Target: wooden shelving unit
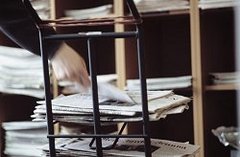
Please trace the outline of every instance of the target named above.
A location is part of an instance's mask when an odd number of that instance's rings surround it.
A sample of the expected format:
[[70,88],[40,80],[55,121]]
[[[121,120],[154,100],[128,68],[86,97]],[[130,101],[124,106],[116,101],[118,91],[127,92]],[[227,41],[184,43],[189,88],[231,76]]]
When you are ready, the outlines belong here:
[[[201,53],[205,54],[203,63],[204,71],[203,69],[204,79],[204,86],[208,89],[209,85],[207,76],[211,71],[218,72],[228,72],[235,71],[235,42],[234,35],[235,37],[234,28],[234,13],[233,8],[224,8],[220,9],[206,11],[202,11],[202,47],[204,51]],[[211,129],[214,129],[220,126],[236,126],[236,120],[237,114],[236,109],[237,105],[236,100],[237,97],[236,92],[239,88],[235,85],[217,85],[211,86],[215,90],[209,90],[205,91],[205,100],[204,104],[205,112],[204,111],[205,122],[204,126],[206,134],[205,136],[206,156],[211,156],[217,154],[220,156],[229,156],[231,147],[223,147],[216,137],[210,136],[211,132]],[[215,107],[215,111],[213,111],[213,107]],[[209,42],[214,40],[216,42]],[[219,58],[216,60],[213,58]],[[228,114],[225,114],[227,110]],[[215,20],[210,20],[210,18]],[[212,113],[216,113],[213,115]]]

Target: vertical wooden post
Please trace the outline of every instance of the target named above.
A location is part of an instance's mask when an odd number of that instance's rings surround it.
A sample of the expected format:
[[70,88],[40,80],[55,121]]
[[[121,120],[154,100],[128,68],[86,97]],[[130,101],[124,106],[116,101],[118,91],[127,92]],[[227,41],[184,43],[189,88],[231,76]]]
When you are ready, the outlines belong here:
[[190,0],[190,14],[191,34],[191,58],[192,66],[193,86],[193,107],[194,127],[194,138],[195,144],[200,145],[201,148],[199,154],[200,157],[204,157],[204,135],[203,114],[203,89],[202,78],[201,55],[200,28],[200,20],[198,4],[198,0]]
[[56,19],[56,2],[55,1],[57,0],[49,0],[50,10],[50,19]]
[[[50,19],[56,19],[56,0],[51,0],[49,1],[50,9]],[[53,87],[52,85],[53,89],[53,97],[57,97],[58,95],[58,91],[59,93],[58,88],[58,82],[54,73],[53,71],[52,77],[53,83]]]
[[[122,39],[115,39],[115,52],[116,72],[118,76],[117,84],[119,88],[123,89],[125,87],[126,81],[126,69],[125,52],[125,40],[121,38]],[[114,14],[117,16],[123,16],[124,14],[124,0],[114,0]],[[115,31],[118,32],[124,32],[124,25],[120,24],[116,24],[115,27]]]
[[[125,87],[126,83],[126,67],[125,50],[125,39],[119,38],[121,39],[115,39],[115,57],[116,73],[118,77],[117,80],[117,86],[121,89],[123,89]],[[114,0],[114,14],[117,16],[123,16],[124,14],[124,1],[126,0]],[[115,32],[124,32],[125,28],[124,29],[124,25],[119,24],[115,24]],[[120,123],[119,125],[118,123],[118,131],[124,125]],[[127,134],[127,127],[123,132],[123,134]]]

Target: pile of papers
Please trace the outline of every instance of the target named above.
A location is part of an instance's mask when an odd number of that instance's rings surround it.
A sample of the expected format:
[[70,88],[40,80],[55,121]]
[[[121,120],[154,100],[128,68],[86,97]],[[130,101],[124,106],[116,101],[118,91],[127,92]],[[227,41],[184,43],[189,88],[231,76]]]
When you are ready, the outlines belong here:
[[2,126],[5,131],[5,147],[4,154],[8,156],[9,157],[13,156],[26,157],[31,157],[35,156],[36,157],[41,156],[41,155],[42,150],[40,149],[48,143],[47,134],[47,124],[42,122],[40,122],[20,121],[22,122],[6,122],[2,124]]
[[180,10],[185,10],[189,9],[189,1],[187,0],[134,0],[135,3],[137,8],[140,13],[155,12],[164,12]]
[[[134,0],[139,12],[143,13],[154,12],[168,12],[175,11],[188,10],[190,6],[189,1],[190,0]],[[222,8],[239,6],[239,2],[236,0],[199,0],[199,8],[203,10],[208,9]]]
[[231,146],[236,149],[239,150],[240,150],[239,142],[240,144],[239,137],[239,129],[238,129],[235,127],[229,127],[221,126],[217,128],[212,130],[212,132],[219,140],[224,146]]
[[42,62],[40,56],[35,55],[24,49],[4,46],[0,46],[0,74],[1,72],[0,79],[0,92],[7,93],[24,95],[31,96],[39,98],[43,98],[44,96],[43,83],[43,79]]
[[79,9],[73,9],[65,10],[65,16],[68,17],[75,19],[89,19],[94,18],[105,17],[111,14],[112,14],[112,10],[113,8],[112,4],[106,4],[108,5],[98,6],[93,8]]
[[30,0],[30,2],[35,10],[36,10],[37,13],[41,19],[45,20],[50,18],[50,0]]
[[220,73],[211,73],[209,74],[211,79],[211,82],[216,85],[219,84],[239,84],[240,82],[240,72],[220,72],[222,73],[218,72]]
[[[138,91],[123,91],[119,90],[115,87],[107,84],[99,85],[99,107],[101,116],[99,120],[103,123],[120,122],[133,122],[142,120],[142,112],[141,93]],[[55,120],[62,122],[69,122],[85,124],[92,124],[93,120],[93,105],[92,98],[91,94],[87,93],[82,93],[80,94],[75,94],[67,96],[60,96],[52,100],[52,106],[53,116]],[[165,117],[169,114],[181,113],[188,108],[188,104],[191,100],[190,98],[174,94],[172,91],[168,90],[169,91],[148,91],[148,101],[149,117],[151,121],[155,121]],[[38,101],[36,108],[32,117],[34,121],[41,121],[46,120],[46,107],[44,101]]]
[[[152,78],[148,78],[146,79],[147,87],[148,90],[158,90],[171,89],[186,88],[191,86],[192,84],[192,76],[180,76],[178,77],[170,77]],[[127,85],[126,89],[129,90],[140,90],[140,84],[141,86],[139,79],[128,79],[127,81]]]
[[[151,139],[151,146],[152,156],[155,157],[191,157],[195,155],[198,151],[199,150],[199,146],[190,144],[164,140],[156,139]],[[87,156],[96,156],[96,150],[92,149],[89,148],[89,144],[91,140],[92,139],[79,139],[73,138],[75,139],[65,139],[61,140],[56,143],[56,151],[57,157],[66,157]],[[144,148],[144,142],[142,139],[128,138],[120,138],[116,146],[112,149],[103,151],[103,156],[114,157],[114,156],[121,157],[145,157]],[[109,138],[105,138],[101,140],[104,148],[105,147],[109,146],[113,143],[114,139]],[[48,146],[44,147],[44,152],[43,156],[49,156]]]
[[202,10],[206,9],[209,9],[220,8],[233,7],[237,5],[237,0],[199,0],[199,8],[204,9]]

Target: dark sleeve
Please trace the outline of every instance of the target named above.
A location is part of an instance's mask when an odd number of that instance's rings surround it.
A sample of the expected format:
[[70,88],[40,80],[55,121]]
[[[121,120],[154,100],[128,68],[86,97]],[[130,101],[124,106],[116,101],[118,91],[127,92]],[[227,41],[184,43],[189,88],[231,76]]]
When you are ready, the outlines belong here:
[[[26,49],[35,54],[40,55],[39,45],[38,30],[36,26],[37,23],[42,23],[41,19],[37,16],[37,14],[34,9],[27,10],[22,1],[23,0],[1,0],[0,5],[0,27],[1,31],[20,46]],[[47,41],[44,45],[45,52],[49,53],[49,58],[51,58],[59,47],[61,42],[57,41]],[[49,29],[44,29],[43,34],[54,34],[55,32],[53,28],[47,28]]]

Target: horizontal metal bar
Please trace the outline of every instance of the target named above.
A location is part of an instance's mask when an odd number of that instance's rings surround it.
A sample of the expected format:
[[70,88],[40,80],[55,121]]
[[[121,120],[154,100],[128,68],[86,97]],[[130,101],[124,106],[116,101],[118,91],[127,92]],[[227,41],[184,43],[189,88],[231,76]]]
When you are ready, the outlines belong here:
[[134,31],[128,31],[126,32],[82,32],[78,33],[62,34],[57,34],[45,36],[43,39],[46,40],[66,40],[81,39],[98,38],[126,38],[137,37],[138,33]]
[[141,135],[143,134],[139,135],[109,135],[101,134],[93,135],[95,134],[90,134],[88,135],[49,135],[46,137],[51,138],[91,138],[95,137],[106,138],[145,138],[149,136],[146,135]]

